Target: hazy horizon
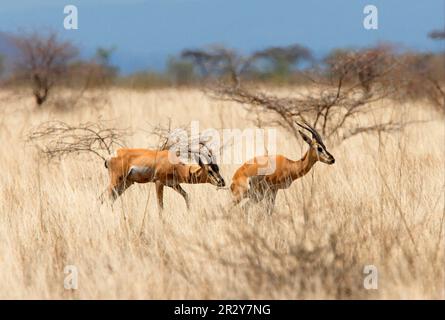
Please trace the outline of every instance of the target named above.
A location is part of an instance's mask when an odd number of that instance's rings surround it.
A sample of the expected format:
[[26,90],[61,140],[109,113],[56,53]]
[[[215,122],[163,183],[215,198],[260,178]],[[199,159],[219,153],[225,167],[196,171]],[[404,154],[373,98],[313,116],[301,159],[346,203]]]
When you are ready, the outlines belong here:
[[[142,69],[163,70],[167,58],[178,53],[185,48],[197,48],[213,44],[221,44],[245,53],[271,46],[278,46],[298,43],[308,47],[319,57],[337,47],[360,47],[372,45],[381,42],[391,42],[408,49],[424,51],[437,51],[443,48],[443,44],[428,38],[427,34],[434,29],[443,28],[445,9],[444,0],[410,3],[400,0],[390,1],[316,1],[301,3],[289,0],[272,1],[256,0],[248,0],[240,2],[216,0],[211,2],[202,0],[124,0],[101,1],[72,0],[68,2],[52,0],[37,1],[24,0],[19,3],[4,3],[0,9],[0,32],[17,32],[21,30],[35,30],[41,28],[56,30],[63,37],[71,40],[79,46],[84,55],[91,55],[97,47],[116,47],[113,61],[124,74]],[[362,23],[364,16],[363,9],[366,4],[376,5],[379,11],[379,30],[365,30]],[[76,4],[79,14],[79,30],[67,30],[63,29],[64,5]]]

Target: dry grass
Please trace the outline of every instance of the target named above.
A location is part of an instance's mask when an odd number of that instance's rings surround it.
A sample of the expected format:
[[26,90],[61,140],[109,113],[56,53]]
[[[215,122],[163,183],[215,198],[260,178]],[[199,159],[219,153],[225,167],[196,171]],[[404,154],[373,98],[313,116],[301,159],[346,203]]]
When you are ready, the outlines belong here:
[[[183,186],[191,195],[192,209],[187,212],[184,200],[172,191],[166,189],[166,209],[160,218],[157,213],[154,189],[152,184],[132,186],[114,206],[99,203],[98,197],[107,184],[107,172],[100,160],[83,156],[67,158],[58,163],[47,163],[31,148],[23,143],[23,136],[30,127],[43,121],[57,119],[72,123],[110,119],[119,127],[129,127],[137,132],[129,141],[131,147],[146,147],[150,141],[143,131],[149,124],[166,123],[169,116],[175,126],[195,119],[209,127],[251,127],[240,107],[233,103],[212,101],[198,91],[160,90],[147,93],[116,91],[111,94],[111,104],[103,108],[85,108],[70,112],[32,111],[32,100],[9,101],[2,106],[0,126],[0,274],[0,298],[88,299],[92,298],[131,299],[210,298],[217,299],[262,298],[283,299],[317,298],[444,299],[444,120],[424,105],[393,106],[397,110],[406,109],[408,118],[436,119],[430,122],[407,127],[403,132],[380,137],[360,135],[339,146],[329,148],[337,161],[334,166],[317,164],[310,174],[297,181],[287,190],[278,194],[276,211],[272,217],[265,216],[260,207],[246,215],[241,210],[225,211],[230,199],[228,190],[217,190],[209,185]],[[277,151],[293,159],[300,158],[306,147],[301,142],[289,139],[280,131]],[[363,268],[369,264],[377,266],[379,274],[378,290],[365,290]],[[63,287],[65,265],[76,265],[79,271],[78,289],[69,291]],[[222,166],[224,178],[229,182],[236,167]],[[310,217],[310,223],[304,224],[304,212]]]

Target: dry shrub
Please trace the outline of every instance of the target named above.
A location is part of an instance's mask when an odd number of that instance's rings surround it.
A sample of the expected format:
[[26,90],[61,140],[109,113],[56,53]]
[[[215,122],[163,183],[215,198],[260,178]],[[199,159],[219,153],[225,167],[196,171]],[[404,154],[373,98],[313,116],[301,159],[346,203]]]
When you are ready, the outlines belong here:
[[399,71],[397,80],[400,84],[400,93],[399,97],[402,101],[413,100],[418,100],[426,102],[426,105],[430,105],[443,114],[445,114],[445,53],[431,54],[432,53],[422,54],[407,53],[401,57],[403,64]]
[[50,160],[63,157],[70,154],[91,153],[105,160],[104,152],[107,156],[111,156],[113,151],[116,147],[124,147],[125,143],[124,139],[129,135],[128,130],[108,127],[105,121],[81,123],[77,125],[71,125],[61,121],[47,121],[30,130],[26,140],[36,145],[42,154],[43,154]]

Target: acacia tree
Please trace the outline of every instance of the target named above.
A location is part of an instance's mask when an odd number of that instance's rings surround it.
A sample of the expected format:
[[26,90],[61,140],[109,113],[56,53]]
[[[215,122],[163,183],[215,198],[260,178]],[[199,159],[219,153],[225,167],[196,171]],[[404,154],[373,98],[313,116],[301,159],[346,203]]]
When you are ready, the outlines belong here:
[[303,119],[310,123],[315,128],[328,140],[338,143],[355,135],[366,132],[376,132],[398,130],[408,123],[393,119],[380,123],[363,124],[356,118],[370,111],[374,107],[373,102],[392,96],[399,87],[393,85],[392,72],[399,65],[395,58],[387,48],[376,48],[336,55],[330,58],[327,69],[320,75],[316,74],[308,75],[314,86],[309,92],[296,93],[296,97],[279,97],[243,86],[234,87],[226,84],[221,84],[210,89],[209,93],[219,99],[240,102],[251,114],[260,115],[264,121],[281,126],[291,132],[298,138],[298,131],[294,124],[296,120]]
[[432,31],[428,34],[428,37],[434,40],[445,40],[445,29],[439,30],[441,29],[437,29]]
[[[203,49],[187,49],[182,52],[181,57],[189,60],[196,66],[201,76],[205,78],[214,77],[225,80],[229,79],[238,86],[240,85],[240,77],[252,78],[262,73],[272,74],[282,78],[289,76],[291,70],[291,66],[295,65],[302,61],[312,61],[312,55],[309,49],[297,44],[284,47],[272,47],[257,51],[249,55],[243,55],[232,49],[226,48],[222,46],[213,46]],[[268,68],[264,73],[264,67]]]
[[273,75],[280,78],[288,77],[291,71],[291,67],[303,61],[312,61],[313,57],[309,49],[305,47],[298,44],[288,46],[284,47],[272,47],[261,50],[253,53],[250,59],[253,63],[264,61],[268,69],[267,71]]
[[14,42],[19,51],[19,57],[15,65],[15,77],[20,81],[27,83],[31,86],[36,105],[40,106],[47,101],[49,95],[53,87],[59,83],[68,72],[69,64],[78,56],[78,49],[69,42],[60,40],[56,33],[40,34],[36,32],[27,35],[14,37]]
[[249,62],[247,58],[243,57],[233,50],[220,46],[213,46],[207,49],[190,49],[184,50],[181,54],[181,58],[190,60],[198,69],[198,71],[202,77],[207,78],[214,76],[221,78],[229,78],[236,83],[238,83],[238,75],[244,72]]

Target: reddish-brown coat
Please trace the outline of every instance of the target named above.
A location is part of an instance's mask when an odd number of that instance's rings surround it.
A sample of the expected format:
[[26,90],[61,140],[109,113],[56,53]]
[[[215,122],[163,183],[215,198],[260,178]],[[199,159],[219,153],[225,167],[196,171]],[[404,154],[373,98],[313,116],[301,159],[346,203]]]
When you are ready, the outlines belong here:
[[[162,210],[163,204],[163,186],[171,187],[183,196],[188,206],[188,198],[186,192],[178,185],[181,183],[205,183],[209,182],[208,175],[205,169],[198,165],[181,163],[175,155],[171,155],[173,162],[169,158],[169,153],[167,149],[162,151],[145,149],[118,149],[117,156],[107,160],[105,165],[108,169],[110,177],[109,193],[112,198],[116,198],[120,195],[130,186],[134,183],[142,183],[155,182],[157,191],[158,203]],[[132,170],[132,168],[144,168],[140,170]]]
[[[306,174],[318,160],[317,152],[311,147],[302,158],[296,161],[289,159],[282,155],[270,156],[263,156],[257,157],[243,164],[235,173],[232,179],[231,190],[233,197],[234,204],[237,204],[246,198],[252,198],[254,193],[257,200],[262,200],[265,196],[269,196],[271,201],[274,202],[278,190],[287,188],[291,185],[293,181]],[[260,176],[260,169],[265,169],[269,166],[272,159],[275,159],[275,170],[271,174]],[[257,178],[260,177],[257,181],[258,185],[252,182],[252,178]],[[261,189],[259,183],[262,184]]]

